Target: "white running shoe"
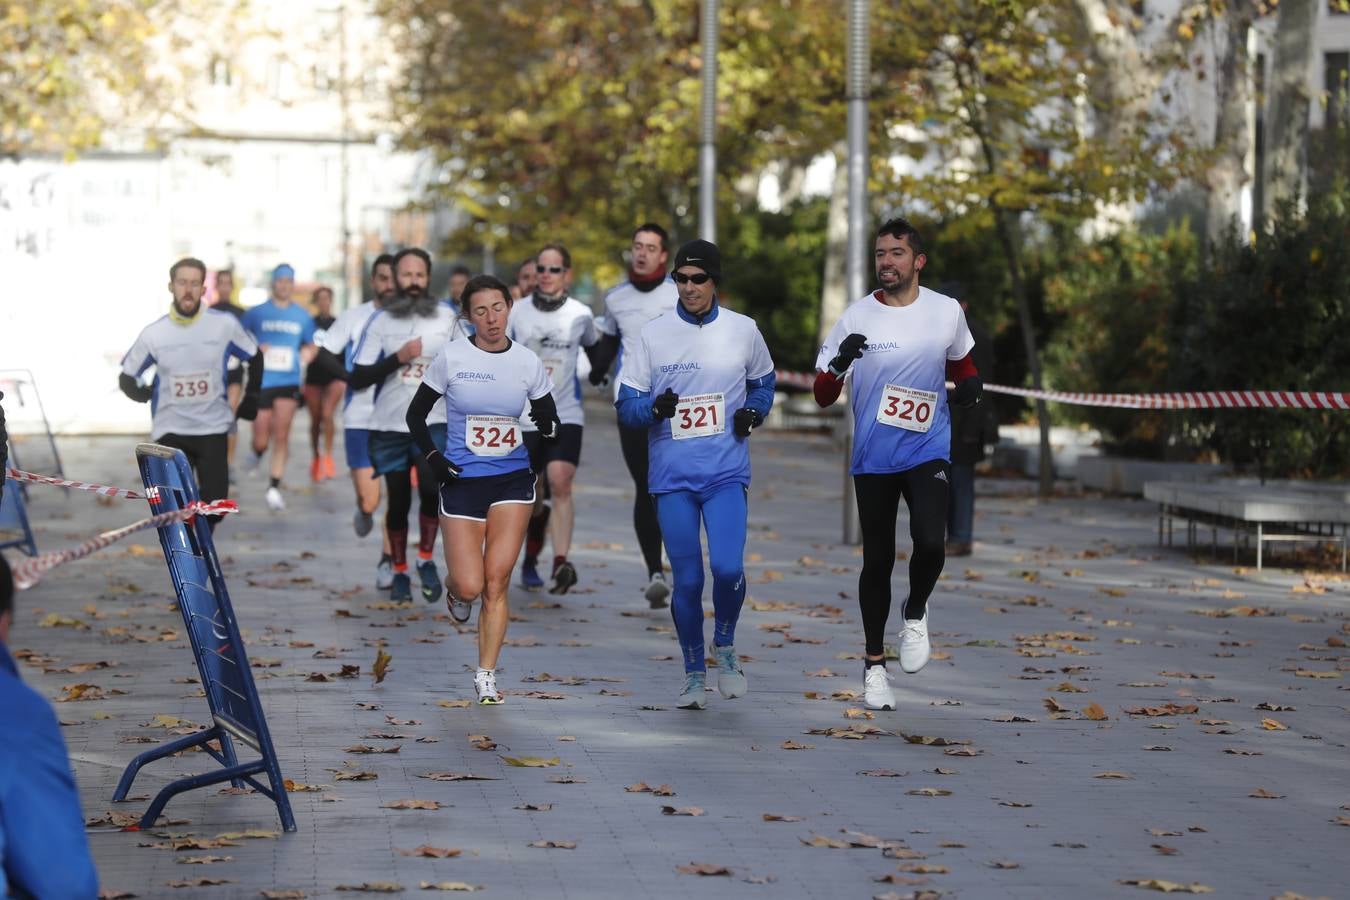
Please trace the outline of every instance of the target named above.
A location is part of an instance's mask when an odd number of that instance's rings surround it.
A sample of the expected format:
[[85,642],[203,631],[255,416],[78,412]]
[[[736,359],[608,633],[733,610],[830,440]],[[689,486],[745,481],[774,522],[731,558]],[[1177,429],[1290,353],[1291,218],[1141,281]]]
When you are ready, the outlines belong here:
[[723,698],[732,699],[744,696],[748,690],[748,682],[736,653],[734,646],[729,645],[724,647],[714,645],[713,652],[719,668],[717,686]]
[[649,584],[644,591],[644,595],[651,609],[662,609],[668,607],[668,599],[671,592],[670,587],[664,578],[663,574],[659,572],[652,574]]
[[273,511],[283,511],[287,507],[283,496],[279,488],[270,485],[265,496],[266,502],[269,509]]
[[253,477],[257,472],[261,463],[264,454],[257,453],[250,446],[246,448],[243,469],[244,477]]
[[702,671],[686,673],[682,691],[677,701],[677,707],[683,709],[703,709],[706,705],[705,691],[706,687],[706,672]]
[[375,581],[377,589],[384,590],[390,589],[393,583],[394,573],[390,559],[385,557],[379,561],[376,571],[376,579]]
[[926,611],[922,619],[912,620],[906,619],[904,627],[900,633],[899,659],[902,670],[910,674],[919,672],[929,661],[931,649],[928,632],[928,616]]
[[474,680],[478,703],[482,705],[496,705],[503,703],[503,698],[496,685],[495,678],[495,670],[479,668],[476,673]]
[[868,666],[865,671],[864,690],[865,705],[870,709],[885,710],[894,710],[896,706],[895,695],[890,683],[891,677],[884,665]]

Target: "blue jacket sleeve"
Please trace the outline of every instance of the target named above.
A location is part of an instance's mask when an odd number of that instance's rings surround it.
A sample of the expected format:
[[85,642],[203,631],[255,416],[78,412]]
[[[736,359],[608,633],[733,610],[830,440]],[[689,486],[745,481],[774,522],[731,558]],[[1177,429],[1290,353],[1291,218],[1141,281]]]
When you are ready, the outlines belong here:
[[98,893],[98,879],[88,846],[78,795],[56,718],[44,701],[13,679],[0,678],[0,706],[10,705],[7,711],[16,721],[5,722],[0,738],[0,834],[1,890],[6,885],[21,896],[70,898],[74,900],[94,900]]
[[655,423],[650,392],[641,392],[626,384],[621,384],[615,404],[620,424],[630,428],[646,428]]
[[754,409],[763,417],[767,417],[773,404],[775,395],[776,375],[772,371],[759,379],[748,379],[746,383],[747,393],[745,406]]

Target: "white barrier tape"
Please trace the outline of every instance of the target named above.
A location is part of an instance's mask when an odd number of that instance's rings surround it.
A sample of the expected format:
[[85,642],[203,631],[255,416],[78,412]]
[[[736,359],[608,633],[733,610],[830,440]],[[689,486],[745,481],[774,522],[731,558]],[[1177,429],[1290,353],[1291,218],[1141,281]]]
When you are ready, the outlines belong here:
[[1148,394],[1116,394],[1068,392],[1019,388],[993,384],[984,384],[985,391],[1077,405],[1139,409],[1179,410],[1184,409],[1239,409],[1272,408],[1350,410],[1350,392],[1308,392],[1253,390],[1235,391],[1179,392]]
[[[984,384],[983,391],[1077,405],[1139,409],[1177,410],[1182,409],[1242,409],[1267,408],[1350,410],[1350,392],[1310,392],[1261,390],[1184,392],[1141,394],[1067,392],[1022,388],[993,384]],[[776,375],[777,383],[810,389],[814,383],[814,375],[779,370]],[[954,386],[947,382],[948,390]]]
[[177,521],[189,521],[198,514],[225,515],[240,511],[236,501],[225,499],[206,503],[198,501],[182,509],[161,513],[115,530],[103,533],[80,545],[66,550],[45,554],[22,561],[13,567],[14,585],[19,590],[25,590],[32,587],[50,570],[67,562],[89,556],[131,534]]
[[66,480],[22,471],[14,468],[6,468],[5,473],[7,477],[14,480],[28,483],[62,487],[91,492],[110,497],[120,497],[126,499],[146,499],[146,494],[126,489],[79,481]]

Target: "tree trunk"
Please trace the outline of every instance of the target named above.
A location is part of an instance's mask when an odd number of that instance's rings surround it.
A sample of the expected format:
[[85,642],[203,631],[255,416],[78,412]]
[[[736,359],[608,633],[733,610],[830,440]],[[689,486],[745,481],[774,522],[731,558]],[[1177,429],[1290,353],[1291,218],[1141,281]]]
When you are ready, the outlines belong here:
[[846,277],[846,262],[848,246],[847,171],[847,148],[843,141],[834,146],[836,168],[833,179],[827,219],[826,248],[818,330],[818,343],[823,344],[826,336],[853,298],[847,296]]
[[1307,164],[1307,138],[1310,98],[1308,84],[1318,6],[1314,0],[1280,0],[1274,55],[1269,89],[1270,103],[1267,130],[1267,150],[1263,175],[1265,184],[1263,218],[1269,222],[1284,204],[1298,203],[1302,197]]
[[1214,145],[1216,156],[1205,177],[1208,192],[1206,206],[1206,235],[1212,245],[1224,239],[1235,218],[1241,211],[1242,190],[1248,180],[1247,161],[1252,142],[1249,108],[1252,100],[1251,61],[1248,50],[1248,36],[1252,25],[1254,10],[1249,0],[1236,0],[1214,24],[1223,31],[1223,42],[1216,75],[1216,119]]
[[[995,219],[998,236],[1008,268],[1010,283],[1017,309],[1033,387],[1038,390],[1043,388],[1042,372],[1022,266],[1020,228],[1015,213],[995,208]],[[1039,429],[1039,498],[1050,499],[1053,491],[1054,472],[1050,441],[1050,420],[1045,400],[1037,399],[1036,406]]]

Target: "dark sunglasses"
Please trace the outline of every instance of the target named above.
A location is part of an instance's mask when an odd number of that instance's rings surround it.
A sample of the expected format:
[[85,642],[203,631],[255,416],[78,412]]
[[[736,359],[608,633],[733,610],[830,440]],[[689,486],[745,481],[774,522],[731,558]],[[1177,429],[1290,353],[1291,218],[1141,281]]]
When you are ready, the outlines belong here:
[[567,270],[562,266],[546,266],[536,264],[536,272],[541,274],[545,273],[560,274]]
[[708,273],[699,272],[691,275],[677,272],[673,272],[671,277],[678,284],[683,284],[691,282],[696,285],[701,285],[706,283],[711,277]]

